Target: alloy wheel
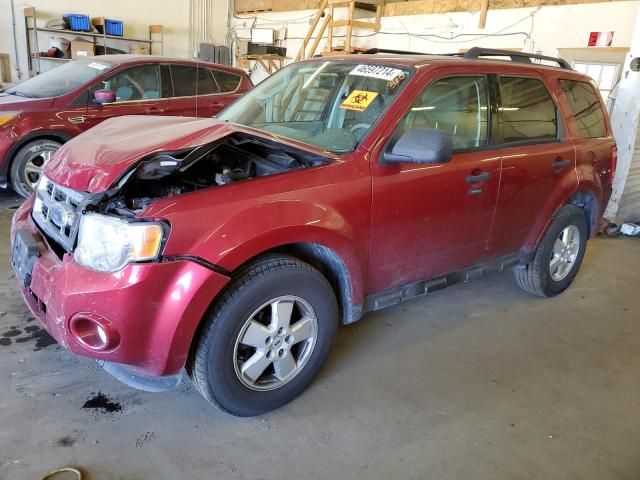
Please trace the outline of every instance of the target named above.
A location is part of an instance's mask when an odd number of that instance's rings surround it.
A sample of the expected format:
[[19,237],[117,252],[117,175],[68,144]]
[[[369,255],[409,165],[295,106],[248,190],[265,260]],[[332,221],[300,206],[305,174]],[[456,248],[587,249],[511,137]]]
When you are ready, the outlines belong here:
[[233,359],[235,372],[241,382],[250,389],[264,391],[278,389],[293,379],[304,367],[314,350],[318,333],[318,323],[316,315],[310,304],[300,297],[289,295],[270,300],[257,309],[245,322],[236,340]]
[[580,247],[581,238],[579,229],[573,225],[567,225],[560,233],[554,244],[549,267],[552,279],[557,282],[563,280],[571,271],[576,261]]

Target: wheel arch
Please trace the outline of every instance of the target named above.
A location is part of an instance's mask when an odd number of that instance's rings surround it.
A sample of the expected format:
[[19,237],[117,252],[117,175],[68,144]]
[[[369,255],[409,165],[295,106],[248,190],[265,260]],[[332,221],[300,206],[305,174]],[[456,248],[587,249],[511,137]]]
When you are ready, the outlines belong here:
[[70,140],[72,136],[64,132],[56,130],[36,130],[38,131],[31,132],[21,138],[9,148],[2,163],[2,170],[0,171],[0,175],[6,175],[9,183],[10,183],[9,173],[17,152],[30,142],[37,140],[50,140],[59,142],[63,144]]
[[586,216],[588,221],[589,233],[589,237],[597,234],[600,215],[600,206],[598,201],[594,194],[587,190],[580,190],[569,198],[566,203],[568,205],[574,205],[579,207],[584,210]]

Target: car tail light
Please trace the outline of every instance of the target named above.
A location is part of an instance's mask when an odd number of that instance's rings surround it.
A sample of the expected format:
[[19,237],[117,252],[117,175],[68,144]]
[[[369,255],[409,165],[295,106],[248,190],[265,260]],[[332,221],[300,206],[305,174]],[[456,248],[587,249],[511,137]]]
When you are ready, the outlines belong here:
[[88,313],[82,313],[72,316],[70,323],[70,329],[73,336],[78,343],[91,350],[98,351],[105,351],[112,350],[119,345],[120,337],[118,331],[113,327],[109,321],[97,315]]
[[618,152],[617,148],[618,147],[614,146],[611,148],[610,167],[610,178],[613,180],[617,166]]

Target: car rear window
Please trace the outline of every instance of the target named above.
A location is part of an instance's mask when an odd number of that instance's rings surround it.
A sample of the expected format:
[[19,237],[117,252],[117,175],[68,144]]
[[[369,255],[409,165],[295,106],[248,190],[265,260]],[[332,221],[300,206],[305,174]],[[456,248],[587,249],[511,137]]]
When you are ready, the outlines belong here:
[[584,138],[596,138],[606,136],[606,129],[604,112],[599,98],[591,85],[585,82],[569,80],[559,80],[559,84],[567,98],[574,118],[576,122],[580,135]]
[[531,142],[557,139],[558,124],[555,104],[543,82],[537,79],[524,77],[500,77],[501,106],[498,118],[502,143],[519,142]]

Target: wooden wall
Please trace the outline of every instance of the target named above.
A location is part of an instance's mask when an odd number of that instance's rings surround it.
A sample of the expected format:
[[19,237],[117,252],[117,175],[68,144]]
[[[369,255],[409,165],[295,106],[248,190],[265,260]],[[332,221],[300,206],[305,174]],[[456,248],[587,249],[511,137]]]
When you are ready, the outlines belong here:
[[[386,0],[383,16],[392,16],[457,12],[475,12],[480,10],[481,0]],[[272,11],[279,12],[313,9],[319,8],[320,0],[235,0],[236,13],[246,13]],[[489,5],[490,9],[498,9],[532,7],[551,5],[557,5],[591,3],[604,3],[611,0],[490,0]]]

